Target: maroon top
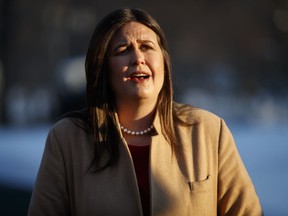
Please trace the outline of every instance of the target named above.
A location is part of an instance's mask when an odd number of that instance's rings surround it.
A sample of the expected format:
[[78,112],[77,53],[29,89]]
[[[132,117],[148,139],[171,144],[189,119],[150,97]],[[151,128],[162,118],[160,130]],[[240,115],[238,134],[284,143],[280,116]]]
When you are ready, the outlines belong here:
[[142,206],[143,210],[143,215],[145,216],[149,216],[150,214],[150,197],[149,176],[149,163],[150,147],[149,145],[145,146],[138,146],[128,145],[132,156],[136,173],[141,199]]

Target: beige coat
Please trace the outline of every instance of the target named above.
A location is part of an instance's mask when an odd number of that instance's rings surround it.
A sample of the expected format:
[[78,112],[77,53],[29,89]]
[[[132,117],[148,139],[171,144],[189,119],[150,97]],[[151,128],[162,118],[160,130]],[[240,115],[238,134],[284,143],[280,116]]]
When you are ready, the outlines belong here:
[[[239,156],[232,137],[224,121],[218,117],[206,111],[189,107],[189,113],[180,117],[187,122],[192,123],[192,126],[175,125],[177,139],[179,159],[172,156],[171,149],[161,133],[159,118],[155,117],[154,124],[157,134],[153,136],[150,153],[150,179],[151,201],[151,216],[182,216],[191,215],[196,216],[237,215],[257,216],[262,215],[261,207],[253,185]],[[120,155],[118,163],[99,172],[93,173],[85,172],[93,156],[93,149],[92,136],[75,125],[70,119],[66,118],[57,123],[51,130],[48,136],[45,149],[31,201],[28,216],[35,216],[47,215],[54,216],[76,215],[83,216],[142,216],[141,203],[133,163],[128,147],[124,139],[119,143]]]

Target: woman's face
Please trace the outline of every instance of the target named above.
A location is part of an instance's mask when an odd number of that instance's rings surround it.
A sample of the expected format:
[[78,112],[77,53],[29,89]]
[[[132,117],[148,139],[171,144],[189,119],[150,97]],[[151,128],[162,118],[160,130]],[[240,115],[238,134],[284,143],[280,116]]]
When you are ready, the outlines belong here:
[[142,24],[137,22],[131,22],[124,25],[115,36],[111,43],[109,61],[110,83],[118,104],[127,101],[143,99],[151,99],[150,102],[156,102],[160,91],[162,88],[164,80],[164,60],[161,48],[159,47],[157,36],[154,31]]

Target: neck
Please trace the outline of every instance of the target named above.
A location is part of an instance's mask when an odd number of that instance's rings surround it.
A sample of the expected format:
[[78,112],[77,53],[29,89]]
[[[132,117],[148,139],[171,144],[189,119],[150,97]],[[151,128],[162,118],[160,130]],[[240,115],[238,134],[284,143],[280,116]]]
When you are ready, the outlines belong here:
[[152,103],[141,103],[143,104],[135,103],[121,103],[117,105],[117,111],[120,123],[125,127],[134,130],[143,130],[148,128],[152,124],[155,114],[156,108],[156,102]]

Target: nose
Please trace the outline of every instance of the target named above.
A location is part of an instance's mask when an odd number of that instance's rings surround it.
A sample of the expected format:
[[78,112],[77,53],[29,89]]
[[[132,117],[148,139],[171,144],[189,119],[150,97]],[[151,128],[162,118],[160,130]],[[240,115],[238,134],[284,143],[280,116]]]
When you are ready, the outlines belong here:
[[140,51],[142,50],[136,49],[135,49],[130,53],[132,54],[131,57],[131,65],[136,65],[145,64],[145,59],[144,54]]

